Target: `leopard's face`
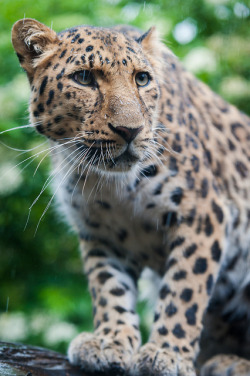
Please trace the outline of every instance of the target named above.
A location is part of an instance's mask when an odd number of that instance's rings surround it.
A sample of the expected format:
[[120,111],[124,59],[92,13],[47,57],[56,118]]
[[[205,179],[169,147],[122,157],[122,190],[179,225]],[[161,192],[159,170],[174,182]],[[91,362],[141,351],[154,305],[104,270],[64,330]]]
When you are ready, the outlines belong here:
[[150,157],[155,152],[154,141],[154,130],[156,126],[157,106],[159,92],[157,70],[152,64],[153,58],[150,52],[148,36],[142,41],[126,37],[123,33],[113,30],[83,26],[64,31],[58,35],[53,34],[54,41],[47,44],[47,49],[39,53],[39,47],[30,38],[33,48],[33,70],[31,75],[26,68],[31,82],[31,92],[30,111],[32,123],[36,125],[38,131],[56,142],[64,143],[70,154],[75,152],[75,159],[84,164],[92,164],[98,171],[107,172],[128,171],[140,162]]

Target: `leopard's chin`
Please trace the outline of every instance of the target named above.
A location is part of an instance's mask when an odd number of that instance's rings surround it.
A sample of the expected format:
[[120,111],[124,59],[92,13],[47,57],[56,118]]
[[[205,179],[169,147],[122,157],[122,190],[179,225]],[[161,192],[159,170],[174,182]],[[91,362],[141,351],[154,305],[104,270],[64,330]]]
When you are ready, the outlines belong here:
[[133,153],[131,153],[128,149],[119,156],[114,159],[114,165],[117,166],[121,165],[130,167],[139,161],[139,156]]
[[132,152],[128,149],[124,151],[119,155],[115,157],[109,158],[103,161],[103,160],[95,166],[94,166],[97,172],[104,174],[124,173],[128,173],[133,170],[138,165],[141,160],[141,156]]
[[140,159],[139,155],[133,153],[127,149],[123,152],[123,153],[109,161],[106,166],[106,171],[111,172],[127,172],[134,168],[134,167],[140,160]]

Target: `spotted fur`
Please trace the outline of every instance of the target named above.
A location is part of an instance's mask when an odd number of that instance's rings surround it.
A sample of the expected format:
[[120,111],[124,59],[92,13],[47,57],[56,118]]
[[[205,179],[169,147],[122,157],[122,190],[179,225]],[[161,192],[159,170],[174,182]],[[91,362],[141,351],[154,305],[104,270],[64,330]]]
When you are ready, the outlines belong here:
[[[154,28],[143,34],[130,27],[116,27],[111,29],[83,26],[74,27],[57,34],[46,26],[32,19],[19,20],[14,26],[12,34],[13,44],[21,64],[27,73],[31,85],[30,116],[38,131],[49,139],[55,180],[55,191],[62,210],[79,235],[84,265],[93,302],[94,334],[82,333],[71,343],[68,354],[71,362],[91,371],[128,372],[132,375],[193,376],[201,369],[201,375],[250,375],[250,280],[249,276],[250,246],[250,120],[183,69],[177,58],[158,40]],[[138,278],[147,266],[161,279],[155,311],[154,322],[148,343],[140,348],[139,318],[135,310]]]

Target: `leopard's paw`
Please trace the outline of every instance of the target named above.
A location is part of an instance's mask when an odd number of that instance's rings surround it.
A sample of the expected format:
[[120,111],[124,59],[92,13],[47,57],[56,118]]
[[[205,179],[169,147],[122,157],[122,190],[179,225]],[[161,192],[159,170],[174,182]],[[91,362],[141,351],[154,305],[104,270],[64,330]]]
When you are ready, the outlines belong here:
[[94,372],[101,372],[106,373],[109,375],[124,375],[130,366],[132,357],[132,353],[131,349],[127,349],[120,340],[115,341],[114,339],[105,337],[104,338],[91,333],[81,333],[70,344],[68,351],[68,356],[69,360],[72,364],[81,366],[85,371]]
[[153,343],[148,343],[142,347],[137,355],[134,356],[133,360],[133,364],[132,368],[131,375],[146,376],[196,376],[195,370],[191,362],[181,357],[181,355],[169,349],[164,349],[157,347],[157,345]]
[[206,363],[202,368],[201,372],[201,376],[250,376],[250,361],[246,359],[239,357],[235,355],[226,355],[222,354],[214,357]]

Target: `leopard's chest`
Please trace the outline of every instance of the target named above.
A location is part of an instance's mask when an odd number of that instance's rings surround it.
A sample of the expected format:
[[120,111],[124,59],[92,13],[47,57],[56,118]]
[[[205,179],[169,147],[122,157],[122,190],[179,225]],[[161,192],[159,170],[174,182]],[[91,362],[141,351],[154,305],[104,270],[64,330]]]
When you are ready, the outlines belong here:
[[108,244],[124,257],[133,258],[143,267],[148,266],[160,273],[164,272],[168,251],[168,237],[162,227],[162,214],[160,209],[160,202],[153,200],[151,192],[153,187],[157,186],[157,180],[152,179],[146,182],[138,189],[133,178],[130,183],[122,184],[117,184],[113,182],[102,183],[98,188],[98,180],[90,177],[88,181],[78,181],[73,178],[67,180],[60,188],[58,192],[58,197],[60,205],[69,221],[75,228],[81,238],[93,238]]

